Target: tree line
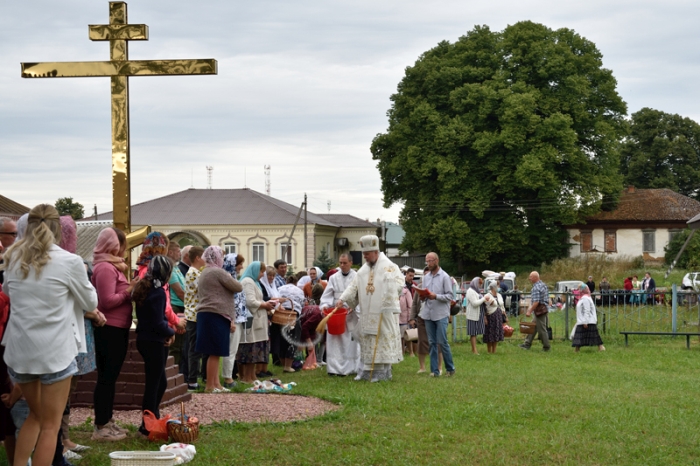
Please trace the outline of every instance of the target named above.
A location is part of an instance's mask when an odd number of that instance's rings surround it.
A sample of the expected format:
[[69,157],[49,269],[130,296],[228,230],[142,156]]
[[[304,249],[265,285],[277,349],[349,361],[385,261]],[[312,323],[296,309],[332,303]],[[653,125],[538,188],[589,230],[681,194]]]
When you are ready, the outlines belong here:
[[639,188],[668,188],[697,200],[700,194],[699,147],[700,125],[690,119],[645,107],[627,118],[627,105],[617,91],[613,71],[603,68],[602,55],[593,42],[566,28],[556,30],[525,20],[497,32],[479,25],[455,42],[444,41],[422,54],[412,66],[408,66],[388,109],[388,129],[375,137],[370,147],[381,177],[384,206],[403,203],[399,219],[406,233],[401,249],[413,251],[437,251],[458,270],[477,265],[538,264],[568,255],[569,245],[565,226],[577,223],[602,210],[614,210],[624,185],[633,185]]

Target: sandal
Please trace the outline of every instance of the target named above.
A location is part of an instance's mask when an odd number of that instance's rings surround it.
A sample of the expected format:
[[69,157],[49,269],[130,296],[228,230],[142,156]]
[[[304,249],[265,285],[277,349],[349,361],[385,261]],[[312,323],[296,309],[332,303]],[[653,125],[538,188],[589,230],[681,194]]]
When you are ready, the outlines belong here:
[[74,452],[77,453],[83,452],[91,448],[88,446],[77,444],[73,448],[69,448],[69,450]]

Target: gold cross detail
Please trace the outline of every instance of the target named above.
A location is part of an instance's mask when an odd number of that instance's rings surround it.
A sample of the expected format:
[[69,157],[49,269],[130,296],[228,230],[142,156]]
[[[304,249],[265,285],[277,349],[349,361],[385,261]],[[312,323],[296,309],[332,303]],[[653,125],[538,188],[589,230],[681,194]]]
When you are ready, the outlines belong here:
[[128,60],[128,40],[148,40],[148,26],[127,23],[127,4],[123,2],[109,2],[110,18],[109,25],[89,25],[89,39],[95,41],[110,41],[110,61],[70,62],[22,63],[21,77],[26,78],[82,77],[111,77],[112,163],[113,209],[113,221],[116,227],[127,233],[131,231],[129,113],[128,76],[145,76],[217,74],[217,61],[212,59],[146,60]]

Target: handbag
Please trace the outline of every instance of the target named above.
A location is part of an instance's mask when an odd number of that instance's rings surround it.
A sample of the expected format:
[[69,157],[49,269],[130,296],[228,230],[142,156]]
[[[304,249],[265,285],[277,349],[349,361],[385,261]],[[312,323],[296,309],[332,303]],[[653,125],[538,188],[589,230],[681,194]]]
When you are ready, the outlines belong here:
[[546,305],[544,303],[538,302],[538,304],[534,311],[534,314],[539,317],[548,313],[548,309]]
[[418,339],[418,329],[416,328],[410,328],[405,331],[405,340],[410,342],[419,340]]
[[458,314],[462,311],[462,309],[461,305],[457,302],[452,301],[454,302],[453,303],[450,308],[450,315],[453,316],[457,315]]

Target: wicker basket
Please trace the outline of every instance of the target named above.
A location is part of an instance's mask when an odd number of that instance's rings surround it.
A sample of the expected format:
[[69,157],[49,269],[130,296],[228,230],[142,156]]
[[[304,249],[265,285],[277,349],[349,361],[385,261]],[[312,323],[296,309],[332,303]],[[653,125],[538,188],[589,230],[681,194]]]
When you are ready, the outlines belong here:
[[536,322],[532,321],[534,322],[520,322],[519,327],[520,333],[523,334],[534,334],[536,329]]
[[291,325],[295,323],[297,319],[297,314],[295,311],[291,311],[283,309],[278,309],[280,310],[276,310],[272,316],[271,322],[275,324],[282,325],[282,326]]
[[190,422],[192,421],[185,422],[184,402],[181,402],[181,424],[171,422],[167,423],[169,436],[176,442],[188,444],[193,444],[198,439],[199,431],[199,421]]
[[171,452],[135,451],[117,451],[109,454],[111,461],[111,466],[173,466],[175,463],[175,454]]

